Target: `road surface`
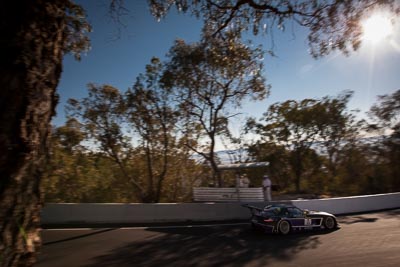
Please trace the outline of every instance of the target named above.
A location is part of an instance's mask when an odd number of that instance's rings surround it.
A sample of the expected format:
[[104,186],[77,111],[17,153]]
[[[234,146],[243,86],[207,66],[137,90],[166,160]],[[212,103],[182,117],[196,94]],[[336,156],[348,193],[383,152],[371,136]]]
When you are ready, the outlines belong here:
[[44,244],[36,267],[78,266],[95,267],[155,266],[159,267],[170,266],[230,266],[234,267],[249,266],[325,266],[386,266],[400,266],[400,210],[392,210],[383,212],[339,217],[341,229],[331,232],[318,231],[314,232],[294,233],[287,236],[261,234],[253,232],[247,224],[239,224],[212,226],[143,228],[43,230],[42,235]]

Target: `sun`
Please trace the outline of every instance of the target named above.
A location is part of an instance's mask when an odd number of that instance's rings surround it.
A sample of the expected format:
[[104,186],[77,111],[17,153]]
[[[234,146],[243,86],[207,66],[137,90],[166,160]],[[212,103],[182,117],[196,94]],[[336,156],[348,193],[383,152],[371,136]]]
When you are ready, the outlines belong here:
[[363,35],[363,40],[375,45],[384,40],[389,38],[393,33],[393,25],[389,17],[382,13],[376,13],[368,18],[362,23]]

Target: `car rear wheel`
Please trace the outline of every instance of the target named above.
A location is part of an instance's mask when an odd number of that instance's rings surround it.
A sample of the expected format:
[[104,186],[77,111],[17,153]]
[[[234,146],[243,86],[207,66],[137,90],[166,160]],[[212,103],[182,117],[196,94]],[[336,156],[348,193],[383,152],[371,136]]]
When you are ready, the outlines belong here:
[[278,229],[279,233],[280,233],[284,235],[288,234],[290,232],[291,228],[290,223],[287,221],[281,221],[279,224]]
[[325,225],[326,229],[331,230],[335,228],[336,224],[336,222],[334,218],[332,217],[326,217],[324,221],[324,227]]

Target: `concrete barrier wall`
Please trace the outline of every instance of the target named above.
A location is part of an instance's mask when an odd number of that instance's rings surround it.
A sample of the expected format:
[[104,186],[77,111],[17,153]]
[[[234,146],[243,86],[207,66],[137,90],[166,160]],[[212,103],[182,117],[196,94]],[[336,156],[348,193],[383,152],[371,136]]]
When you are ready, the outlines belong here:
[[394,193],[390,194],[384,194],[361,196],[349,197],[337,198],[323,199],[301,200],[293,200],[292,204],[302,209],[317,210],[325,211],[334,214],[339,214],[354,213],[396,208],[400,208],[400,193]]
[[[82,225],[87,224],[111,224],[148,223],[204,221],[212,221],[239,220],[248,219],[250,215],[248,209],[241,207],[242,203],[185,203],[177,204],[173,203],[163,204],[121,204],[113,203],[107,204],[89,203],[45,204],[42,213],[42,223],[55,225],[60,224]],[[394,193],[390,194],[386,194],[363,196],[339,198],[306,200],[293,200],[291,203],[303,209],[326,211],[337,215],[339,214],[363,212],[370,211],[396,208],[400,208],[400,193]],[[258,202],[249,204],[262,207],[267,203]]]
[[67,224],[104,223],[150,223],[173,222],[206,221],[217,221],[243,219],[249,217],[249,212],[238,203],[203,203],[161,204],[84,204],[46,204],[42,211],[42,224]]

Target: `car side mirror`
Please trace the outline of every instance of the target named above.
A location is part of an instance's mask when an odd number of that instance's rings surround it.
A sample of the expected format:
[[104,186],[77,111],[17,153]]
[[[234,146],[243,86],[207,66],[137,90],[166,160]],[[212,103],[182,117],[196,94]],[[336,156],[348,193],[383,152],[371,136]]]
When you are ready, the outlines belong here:
[[303,210],[303,214],[305,215],[309,214],[309,210]]

